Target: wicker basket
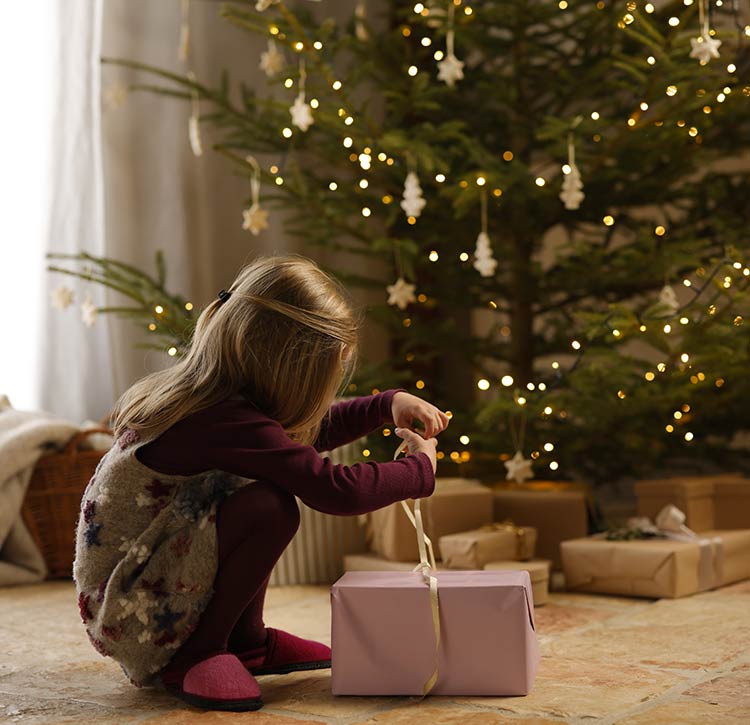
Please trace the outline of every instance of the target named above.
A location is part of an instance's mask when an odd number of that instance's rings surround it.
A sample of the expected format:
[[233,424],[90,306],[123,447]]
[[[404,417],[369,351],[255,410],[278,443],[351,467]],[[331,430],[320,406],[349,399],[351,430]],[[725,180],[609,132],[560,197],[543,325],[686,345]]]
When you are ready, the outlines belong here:
[[22,509],[23,520],[43,556],[48,569],[48,578],[69,578],[72,573],[75,545],[75,533],[83,492],[105,452],[100,450],[79,450],[80,443],[88,436],[95,433],[112,433],[107,428],[96,428],[76,433],[66,445],[63,451],[48,453],[39,458],[31,477]]

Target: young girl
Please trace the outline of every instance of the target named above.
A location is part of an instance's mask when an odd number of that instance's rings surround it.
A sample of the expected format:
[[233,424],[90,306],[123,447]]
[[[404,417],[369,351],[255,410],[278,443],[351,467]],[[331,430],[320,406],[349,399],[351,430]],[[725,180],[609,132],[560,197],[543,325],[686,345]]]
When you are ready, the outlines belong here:
[[[391,391],[330,405],[353,369],[357,345],[357,323],[340,287],[306,258],[286,257],[262,259],[243,269],[229,290],[221,292],[199,317],[190,350],[174,367],[145,377],[122,396],[115,412],[116,442],[102,460],[84,494],[78,529],[74,572],[81,616],[95,649],[116,659],[135,685],[159,681],[191,704],[214,709],[249,710],[261,707],[261,692],[253,675],[330,667],[330,648],[263,625],[263,603],[270,572],[297,530],[299,519],[295,496],[311,507],[330,514],[349,515],[365,513],[401,500],[432,495],[434,484],[436,438],[449,419],[435,407],[403,391]],[[336,448],[392,421],[408,444],[409,455],[397,461],[336,466],[317,452]],[[424,438],[409,429],[415,419],[424,425]]]

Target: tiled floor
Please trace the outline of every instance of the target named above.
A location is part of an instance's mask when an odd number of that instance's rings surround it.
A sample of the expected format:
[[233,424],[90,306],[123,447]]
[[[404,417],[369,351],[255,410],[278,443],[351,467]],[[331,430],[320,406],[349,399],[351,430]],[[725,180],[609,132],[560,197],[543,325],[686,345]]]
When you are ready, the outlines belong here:
[[[260,678],[266,707],[259,712],[239,714],[204,712],[188,708],[163,692],[130,687],[116,664],[99,656],[89,645],[78,619],[72,585],[60,583],[0,590],[0,722],[41,723],[154,723],[172,725],[187,723],[254,723],[258,725],[284,725],[304,723],[339,723],[492,725],[505,722],[520,725],[548,722],[650,723],[654,724],[750,722],[750,581],[724,589],[680,600],[655,602],[588,595],[554,594],[549,605],[537,609],[537,625],[544,655],[535,687],[528,697],[495,698],[332,698],[329,672]],[[268,624],[321,640],[329,640],[329,596],[326,587],[294,587],[270,590],[267,612]]]

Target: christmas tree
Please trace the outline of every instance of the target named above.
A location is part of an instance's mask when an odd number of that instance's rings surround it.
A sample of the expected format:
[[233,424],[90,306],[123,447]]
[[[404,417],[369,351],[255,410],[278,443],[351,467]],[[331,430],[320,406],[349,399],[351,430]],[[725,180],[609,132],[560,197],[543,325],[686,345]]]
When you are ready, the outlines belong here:
[[[533,459],[536,475],[602,479],[676,456],[727,460],[729,441],[750,399],[745,377],[750,187],[747,158],[750,123],[750,23],[735,3],[704,0],[656,3],[561,0],[438,1],[415,4],[358,2],[348,24],[337,24],[318,3],[262,1],[222,5],[225,20],[268,42],[258,62],[269,81],[267,93],[234,86],[227,72],[218,83],[192,75],[186,43],[182,42],[183,76],[131,61],[115,61],[145,71],[143,88],[185,99],[191,108],[185,134],[196,154],[204,153],[203,132],[248,180],[248,206],[238,218],[251,235],[262,233],[270,209],[283,209],[289,232],[306,240],[312,257],[317,247],[353,255],[362,263],[333,271],[348,284],[382,291],[382,304],[369,308],[370,319],[388,328],[392,353],[385,362],[365,362],[351,392],[402,385],[454,413],[455,421],[441,442],[441,455],[458,462],[481,459],[497,473],[516,450]],[[387,430],[370,440],[372,450],[391,448]],[[183,41],[190,23],[183,17]]]

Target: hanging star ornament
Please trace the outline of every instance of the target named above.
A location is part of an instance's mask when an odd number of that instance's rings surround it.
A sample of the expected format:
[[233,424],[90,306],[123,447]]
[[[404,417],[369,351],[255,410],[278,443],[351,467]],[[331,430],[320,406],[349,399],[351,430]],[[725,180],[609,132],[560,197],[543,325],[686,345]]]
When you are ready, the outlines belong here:
[[309,127],[315,122],[311,110],[310,106],[305,100],[304,92],[300,92],[295,100],[294,104],[290,108],[290,112],[292,119],[292,124],[298,127],[301,131],[306,132]]
[[407,282],[400,276],[393,285],[387,286],[388,298],[388,304],[392,306],[396,306],[403,311],[410,303],[415,302],[416,298],[414,293],[416,286]]
[[285,64],[284,55],[278,49],[274,40],[268,40],[268,50],[261,53],[259,67],[265,73],[267,77],[272,77],[278,74],[284,68]]
[[519,449],[512,458],[504,463],[507,470],[506,480],[522,483],[526,480],[533,478],[532,461],[524,458],[522,453]]
[[721,41],[712,37],[708,34],[704,34],[696,38],[691,39],[691,48],[690,57],[698,59],[702,66],[706,64],[712,59],[720,58],[719,49],[721,45]]
[[268,212],[261,208],[260,203],[253,203],[248,209],[243,210],[243,229],[249,231],[256,236],[262,231],[268,227]]
[[91,295],[89,293],[80,307],[82,321],[86,327],[91,327],[95,324],[98,313],[96,306],[93,303]]
[[65,285],[60,285],[52,292],[51,299],[52,305],[55,309],[64,310],[74,303],[74,291],[69,287]]
[[449,87],[453,87],[457,81],[462,80],[464,76],[463,69],[464,65],[463,61],[459,60],[454,53],[449,53],[442,61],[438,62],[438,79],[446,83]]

